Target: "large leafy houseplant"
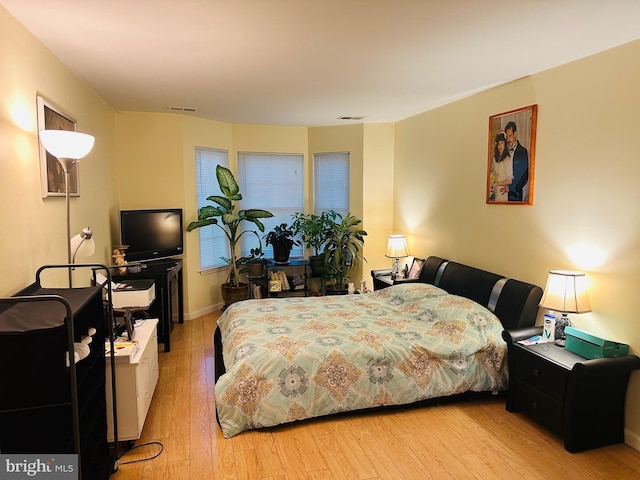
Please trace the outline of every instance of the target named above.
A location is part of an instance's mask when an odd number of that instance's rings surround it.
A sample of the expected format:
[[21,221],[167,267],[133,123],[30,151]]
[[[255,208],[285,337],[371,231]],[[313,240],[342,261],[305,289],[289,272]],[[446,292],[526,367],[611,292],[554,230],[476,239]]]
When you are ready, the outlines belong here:
[[319,215],[311,213],[306,214],[299,212],[293,214],[291,228],[296,236],[300,236],[305,248],[312,250],[312,254],[309,258],[313,276],[320,276],[324,274],[323,259],[322,255],[325,244],[332,229],[335,227],[339,214],[332,210],[321,212]]
[[330,281],[327,287],[327,292],[342,293],[347,291],[349,278],[348,271],[352,268],[360,265],[362,261],[366,261],[362,254],[362,250],[364,245],[364,237],[368,233],[359,227],[362,221],[349,213],[344,217],[338,214],[337,222],[335,223],[328,236],[324,246],[324,264],[326,271],[326,276]]
[[231,267],[227,280],[223,286],[226,285],[237,288],[241,286],[239,279],[239,269],[242,257],[237,257],[236,248],[239,240],[245,233],[250,232],[257,234],[254,230],[240,230],[241,225],[245,222],[253,223],[262,233],[266,229],[260,219],[274,217],[271,212],[261,209],[236,210],[236,203],[242,199],[239,187],[231,171],[224,166],[216,165],[216,177],[223,196],[216,195],[210,196],[206,199],[216,205],[205,205],[199,209],[198,220],[190,223],[187,227],[188,231],[214,224],[223,231],[229,243],[231,258],[227,260]]

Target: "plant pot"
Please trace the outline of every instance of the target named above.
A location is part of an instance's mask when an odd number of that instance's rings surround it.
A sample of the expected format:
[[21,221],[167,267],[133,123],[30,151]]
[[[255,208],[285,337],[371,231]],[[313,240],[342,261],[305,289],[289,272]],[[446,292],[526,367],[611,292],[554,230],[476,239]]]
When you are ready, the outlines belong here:
[[263,276],[264,268],[264,264],[262,263],[248,263],[247,265],[246,263],[247,275],[250,277],[261,277]]
[[238,287],[233,286],[225,284],[221,285],[221,291],[223,299],[225,303],[225,307],[231,304],[248,298],[248,285],[244,283],[240,283]]
[[288,263],[291,250],[286,244],[274,244],[273,246],[274,258],[275,263]]
[[309,256],[309,261],[311,272],[311,277],[321,277],[325,274],[326,270],[324,263],[324,259],[322,255]]
[[330,285],[326,285],[325,289],[326,295],[344,295],[348,294],[348,286],[332,285],[334,284]]

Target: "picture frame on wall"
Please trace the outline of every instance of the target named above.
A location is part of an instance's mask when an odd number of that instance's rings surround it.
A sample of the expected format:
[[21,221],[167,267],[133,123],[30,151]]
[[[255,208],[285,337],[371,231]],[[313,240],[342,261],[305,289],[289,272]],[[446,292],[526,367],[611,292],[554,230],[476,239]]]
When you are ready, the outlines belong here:
[[[65,197],[65,191],[66,185],[65,178],[65,174],[61,164],[57,158],[46,151],[41,142],[39,142],[39,149],[41,184],[42,198],[51,197]],[[69,115],[57,106],[38,94],[37,99],[37,115],[38,131],[46,129],[76,131],[76,121]],[[75,161],[71,168],[69,181],[70,185],[70,196],[78,197],[80,195],[79,188],[79,170],[78,163]]]
[[535,150],[537,115],[537,104],[521,108],[494,115],[489,117],[488,159],[486,185],[486,204],[533,205],[535,160]]

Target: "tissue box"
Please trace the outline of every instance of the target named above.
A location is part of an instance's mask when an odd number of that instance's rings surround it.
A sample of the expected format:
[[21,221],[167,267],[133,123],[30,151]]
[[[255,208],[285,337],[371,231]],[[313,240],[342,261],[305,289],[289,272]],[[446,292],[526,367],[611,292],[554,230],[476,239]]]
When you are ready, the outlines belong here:
[[565,330],[566,339],[565,348],[575,353],[588,359],[615,357],[628,355],[628,345],[603,339],[574,327],[566,327]]
[[141,307],[148,307],[153,301],[155,297],[154,282],[151,280],[133,280],[120,283],[117,288],[112,290],[112,302],[114,308]]

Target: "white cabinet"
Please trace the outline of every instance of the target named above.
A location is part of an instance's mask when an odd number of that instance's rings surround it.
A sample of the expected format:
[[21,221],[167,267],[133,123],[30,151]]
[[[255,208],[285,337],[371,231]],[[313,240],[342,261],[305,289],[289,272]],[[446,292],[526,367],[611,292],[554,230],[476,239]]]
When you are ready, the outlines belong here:
[[[118,427],[118,440],[135,440],[140,437],[158,379],[158,354],[157,329],[158,319],[138,320],[135,326],[134,338],[139,344],[137,352],[129,356],[116,356],[116,392]],[[114,440],[112,411],[111,406],[112,402],[111,383],[111,368],[110,359],[107,357],[106,387],[107,391],[108,431],[108,438],[110,442]]]

